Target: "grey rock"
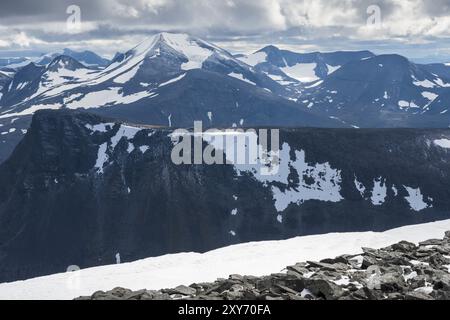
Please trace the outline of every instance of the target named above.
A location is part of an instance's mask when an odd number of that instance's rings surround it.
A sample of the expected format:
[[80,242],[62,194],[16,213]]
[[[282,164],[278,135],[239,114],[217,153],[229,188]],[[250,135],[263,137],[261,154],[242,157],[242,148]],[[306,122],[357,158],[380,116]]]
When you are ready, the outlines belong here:
[[277,287],[289,294],[297,295],[300,292],[294,291],[296,290],[291,289],[288,287],[281,285],[277,285]]
[[172,290],[167,290],[166,293],[171,294],[180,294],[185,296],[194,295],[196,292],[196,290],[190,287],[184,286],[185,285],[181,285]]
[[281,297],[275,296],[266,295],[268,296],[265,296],[265,300],[272,301],[278,301],[285,300]]
[[125,300],[140,300],[142,296],[146,293],[146,290],[139,290],[141,291],[132,292],[129,294],[124,295],[123,298]]
[[450,291],[438,290],[434,290],[431,294],[432,297],[437,300],[450,300]]
[[445,244],[441,246],[435,248],[435,251],[441,254],[449,256],[450,254],[450,244]]
[[355,256],[343,255],[338,257],[337,257],[333,259],[324,259],[320,261],[321,263],[332,264],[342,263],[343,264],[348,264],[350,259],[354,257]]
[[409,280],[409,288],[413,290],[420,288],[425,287],[428,282],[428,277],[424,275],[419,275],[421,276],[416,277],[413,279]]
[[443,241],[442,239],[429,239],[431,240],[424,241],[419,243],[420,246],[427,246],[440,245],[444,242]]
[[379,262],[375,257],[371,256],[364,256],[363,261],[361,267],[363,269],[367,269],[372,266],[380,264],[379,263]]
[[123,288],[117,287],[118,288],[114,288],[110,293],[115,296],[118,297],[125,297],[133,293],[131,290]]
[[389,273],[382,275],[380,278],[380,282],[381,290],[384,292],[402,292],[406,286],[406,284],[404,278],[399,275],[401,274],[395,273]]
[[227,300],[242,300],[242,299],[244,295],[244,286],[235,284],[229,290],[225,292],[225,296]]
[[407,300],[434,300],[434,298],[432,296],[422,292],[413,292],[415,291],[406,293],[405,298]]
[[321,279],[308,279],[305,283],[307,289],[311,291],[316,297],[322,297],[328,300],[337,300],[343,293],[343,289],[337,285],[329,281]]
[[439,270],[436,270],[432,277],[432,283],[434,283],[434,288],[435,290],[439,290],[450,291],[450,275],[448,272],[444,272]]
[[362,289],[358,289],[357,291],[351,293],[349,296],[343,297],[343,299],[348,300],[370,300],[371,298],[371,296],[367,294],[367,290]]
[[417,249],[417,246],[414,244],[409,242],[403,241],[402,242],[395,244],[392,247],[393,250],[403,252],[405,253],[409,253]]
[[405,298],[404,294],[397,292],[392,292],[394,293],[390,293],[386,296],[388,297],[384,297],[385,300],[404,300]]
[[428,259],[431,266],[437,269],[441,268],[444,265],[448,263],[448,259],[444,258],[444,256],[439,253],[434,253]]
[[319,262],[315,262],[309,261],[307,263],[312,267],[318,268],[325,271],[344,271],[350,268],[348,266],[346,263],[337,263],[331,264]]
[[244,281],[244,277],[240,275],[230,275],[229,278],[229,280]]

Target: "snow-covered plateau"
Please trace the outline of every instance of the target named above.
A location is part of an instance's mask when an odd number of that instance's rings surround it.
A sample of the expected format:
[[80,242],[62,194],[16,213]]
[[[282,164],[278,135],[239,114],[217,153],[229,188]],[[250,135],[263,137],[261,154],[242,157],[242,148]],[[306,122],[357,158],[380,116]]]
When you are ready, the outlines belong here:
[[225,278],[232,274],[261,276],[283,271],[285,267],[302,261],[313,260],[319,260],[345,254],[360,254],[362,247],[381,248],[403,240],[416,243],[432,238],[442,238],[445,232],[450,230],[450,220],[404,227],[381,233],[368,232],[354,233],[339,233],[302,237],[281,241],[248,243],[224,248],[203,254],[193,253],[183,253],[151,258],[134,262],[87,269],[70,273],[64,273],[12,283],[0,284],[0,299],[10,299],[14,300],[29,299],[47,300],[51,299],[64,300],[89,295],[99,290],[110,290],[116,287],[125,287],[133,290],[146,289],[158,289],[178,286],[178,285],[213,281],[218,278]]

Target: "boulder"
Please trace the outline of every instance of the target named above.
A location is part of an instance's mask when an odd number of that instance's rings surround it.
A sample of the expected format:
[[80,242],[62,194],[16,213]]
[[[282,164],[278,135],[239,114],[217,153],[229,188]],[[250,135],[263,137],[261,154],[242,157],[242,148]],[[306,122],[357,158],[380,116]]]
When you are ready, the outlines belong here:
[[402,241],[402,242],[392,245],[391,248],[395,251],[399,251],[405,253],[410,253],[416,250],[417,248],[417,246],[413,243]]
[[181,285],[173,289],[164,290],[164,293],[171,295],[179,294],[184,296],[188,296],[196,294],[197,291],[193,288],[182,285]]
[[434,300],[434,298],[432,296],[422,292],[412,291],[414,292],[409,292],[405,294],[405,300]]
[[343,295],[343,289],[337,285],[329,281],[321,279],[307,279],[305,282],[307,288],[313,295],[317,297],[321,297],[327,300],[336,300]]

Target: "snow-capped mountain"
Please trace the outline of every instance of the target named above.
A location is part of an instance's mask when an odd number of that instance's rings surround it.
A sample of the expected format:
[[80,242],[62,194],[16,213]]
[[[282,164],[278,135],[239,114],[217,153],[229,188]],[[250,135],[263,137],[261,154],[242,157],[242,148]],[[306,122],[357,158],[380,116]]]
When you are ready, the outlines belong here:
[[[340,122],[315,115],[285,98],[289,93],[286,88],[263,73],[235,58],[228,52],[208,42],[183,34],[161,33],[147,39],[134,48],[123,54],[119,54],[107,67],[101,70],[90,70],[69,57],[65,56],[65,60],[72,68],[60,66],[59,56],[47,66],[39,66],[31,63],[18,71],[8,88],[2,89],[3,97],[0,101],[0,124],[7,125],[11,118],[28,119],[36,110],[47,109],[77,109],[84,108],[101,114],[139,123],[165,126],[192,127],[195,120],[202,120],[206,126],[226,127],[243,126],[341,126]],[[10,137],[6,133],[4,139]],[[27,129],[15,127],[13,129]]]
[[413,64],[407,59],[398,55],[381,55],[366,59],[349,62],[327,77],[306,88],[304,95],[298,100],[302,105],[322,115],[326,115],[340,120],[344,123],[360,127],[447,127],[450,123],[450,119],[446,114],[450,101],[446,99],[450,86],[450,79],[444,77],[446,73],[435,70],[436,66],[425,66]]
[[[46,66],[40,66],[30,63],[20,69],[14,74],[12,78],[6,78],[4,87],[0,89],[0,163],[8,157],[10,153],[23,137],[27,130],[30,124],[30,116],[37,110],[44,108],[52,108],[52,106],[43,106],[32,102],[37,97],[43,95],[51,88],[55,92],[62,86],[66,86],[77,81],[82,77],[89,75],[93,70],[86,67],[72,58],[67,56],[58,56],[53,62]],[[22,113],[13,112],[16,107],[27,103],[31,107],[26,111]]]
[[110,62],[109,60],[101,57],[95,53],[91,51],[76,51],[66,48],[60,51],[47,53],[39,56],[33,57],[20,57],[4,58],[0,58],[0,70],[12,72],[13,71],[17,71],[22,68],[31,63],[41,66],[45,66],[52,62],[56,58],[62,55],[70,57],[78,61],[84,65],[88,67],[95,68],[102,68],[107,66]]
[[84,66],[91,67],[106,67],[110,62],[109,60],[101,57],[95,53],[91,51],[85,50],[87,51],[76,51],[66,48],[59,52],[55,52],[44,55],[35,61],[34,62],[39,65],[46,65],[52,62],[56,58],[61,55],[67,56],[72,58],[83,64]]
[[9,85],[3,87],[2,93],[2,97],[0,100],[0,107],[8,105],[13,105],[19,103],[27,98],[34,93],[37,89],[38,82],[46,67],[39,67],[32,63],[30,63],[18,71],[13,77],[8,84]]
[[[236,165],[175,165],[171,156],[175,136],[172,130],[134,126],[83,112],[60,110],[37,112],[29,130],[10,158],[0,166],[0,282],[64,271],[70,265],[77,264],[82,268],[113,263],[119,251],[123,262],[176,252],[203,252],[228,245],[263,240],[280,240],[302,235],[357,231],[380,231],[400,226],[450,219],[450,134],[448,129],[421,130],[307,129],[285,129],[280,131],[280,169],[273,175],[261,175],[262,164]],[[205,139],[205,145],[214,146],[222,134],[217,132],[214,139]]]
[[70,84],[78,81],[94,73],[94,70],[87,68],[76,60],[68,56],[59,56],[46,66],[41,66],[31,63],[19,70],[14,76],[8,87],[3,90],[4,95],[0,105],[13,106],[20,104],[25,104],[29,101],[43,94],[51,89],[53,95],[62,86],[64,86],[63,90]]
[[289,84],[293,79],[301,83],[310,83],[325,78],[337,70],[342,66],[351,61],[360,60],[374,56],[374,54],[368,51],[352,52],[340,52],[322,53],[318,52],[312,53],[298,53],[287,50],[281,50],[274,46],[268,46],[248,56],[240,56],[239,59],[268,74],[269,76],[283,84]]
[[29,63],[30,59],[29,58],[21,57],[13,57],[9,58],[0,58],[0,70],[11,69],[18,68],[23,66]]
[[[66,86],[59,87],[55,91],[50,85],[44,90],[37,92],[45,94],[29,97],[25,102],[31,101],[35,104],[53,104],[58,103],[69,108],[98,108],[104,106],[130,104],[143,99],[154,98],[158,96],[161,89],[179,82],[188,82],[190,77],[184,77],[189,73],[195,70],[200,70],[203,75],[214,73],[217,78],[219,75],[226,76],[224,83],[234,79],[234,87],[253,88],[261,95],[282,95],[286,93],[285,88],[264,74],[257,72],[250,66],[236,59],[226,51],[204,41],[182,34],[174,34],[162,33],[148,39],[127,53],[117,56],[108,67],[101,71],[89,73],[77,79],[77,87],[70,83]],[[24,111],[30,103],[23,103],[19,105],[15,105],[13,109]],[[0,102],[4,106],[11,106],[10,102],[4,100]],[[233,105],[239,104],[239,101],[234,101]],[[68,102],[62,99],[68,97]],[[107,95],[109,99],[102,99]],[[205,96],[211,93],[204,92]],[[201,101],[196,102],[201,106]]]

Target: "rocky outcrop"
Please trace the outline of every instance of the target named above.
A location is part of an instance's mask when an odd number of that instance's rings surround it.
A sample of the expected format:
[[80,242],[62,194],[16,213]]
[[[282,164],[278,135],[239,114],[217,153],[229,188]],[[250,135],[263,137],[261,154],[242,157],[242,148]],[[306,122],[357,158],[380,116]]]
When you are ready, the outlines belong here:
[[428,240],[417,245],[407,242],[401,242],[379,250],[363,248],[363,254],[355,256],[346,255],[317,262],[310,261],[287,267],[284,273],[275,274],[265,277],[257,277],[233,275],[226,279],[220,279],[213,283],[202,283],[157,291],[142,290],[135,292],[120,287],[108,292],[96,292],[90,297],[81,297],[80,300],[450,300],[450,230],[443,240]]

